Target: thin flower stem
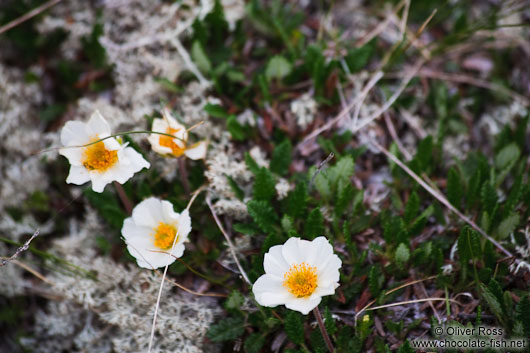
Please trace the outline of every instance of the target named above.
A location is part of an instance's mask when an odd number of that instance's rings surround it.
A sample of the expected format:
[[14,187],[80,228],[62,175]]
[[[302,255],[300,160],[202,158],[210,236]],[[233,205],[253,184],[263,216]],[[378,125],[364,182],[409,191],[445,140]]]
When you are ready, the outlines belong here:
[[51,0],[36,8],[32,10],[20,17],[8,23],[1,27],[0,28],[0,34],[5,32],[11,29],[32,18],[33,17],[38,15],[44,11],[60,2],[62,0]]
[[224,229],[217,215],[214,210],[210,200],[209,196],[206,197],[206,202],[210,210],[219,229],[220,229],[226,240],[232,255],[243,279],[252,287],[252,283],[249,279],[246,273],[240,263],[235,251],[234,246],[230,238]]
[[317,320],[318,324],[319,327],[328,349],[330,353],[336,352],[333,346],[333,345],[324,325],[324,323],[320,312],[318,306],[314,308],[313,312]]
[[132,214],[133,207],[132,202],[131,202],[121,184],[115,181],[113,183],[119,197],[128,215]]

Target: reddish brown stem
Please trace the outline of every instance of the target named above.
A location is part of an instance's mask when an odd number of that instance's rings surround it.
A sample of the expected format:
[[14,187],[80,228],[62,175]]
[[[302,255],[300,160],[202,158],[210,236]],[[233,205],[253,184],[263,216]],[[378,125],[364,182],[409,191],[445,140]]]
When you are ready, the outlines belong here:
[[334,353],[335,351],[333,345],[324,325],[324,323],[320,312],[317,305],[313,311],[314,314],[317,320],[318,324],[319,327],[328,349],[330,353]]
[[122,186],[122,185],[115,181],[114,180],[114,185],[120,199],[128,215],[132,215],[133,206],[132,202],[129,199]]

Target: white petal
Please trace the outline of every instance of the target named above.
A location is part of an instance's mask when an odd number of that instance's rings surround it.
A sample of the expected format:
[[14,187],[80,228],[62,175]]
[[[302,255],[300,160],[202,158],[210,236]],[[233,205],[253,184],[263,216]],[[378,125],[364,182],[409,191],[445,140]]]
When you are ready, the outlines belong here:
[[339,270],[342,264],[340,259],[337,255],[333,254],[324,266],[317,266],[317,273],[319,281],[325,281],[328,283],[337,283],[340,279],[340,274]]
[[189,158],[193,160],[196,160],[205,158],[207,150],[207,142],[205,141],[201,141],[191,146],[184,151],[184,154]]
[[86,144],[90,140],[90,136],[87,132],[86,124],[82,122],[78,121],[68,121],[64,126],[61,131],[61,142],[64,146],[68,146],[81,145]]
[[63,148],[59,149],[59,153],[67,158],[69,163],[74,166],[82,166],[83,162],[83,149],[81,148],[71,147],[73,148]]
[[298,264],[302,263],[305,259],[304,254],[300,250],[299,246],[300,242],[306,241],[296,237],[292,237],[287,240],[284,244],[282,248],[282,254],[284,258],[289,265],[290,266],[294,264]]
[[321,301],[321,297],[317,296],[312,296],[308,298],[294,298],[294,297],[285,304],[286,307],[292,310],[298,311],[305,315],[306,315],[312,310],[319,305],[320,301]]
[[[164,251],[156,248],[153,244],[151,239],[143,237],[135,237],[127,240],[127,248],[131,255],[135,257],[139,266],[148,269],[153,269],[163,267],[172,263],[177,259]],[[175,256],[181,250],[175,248],[174,251]]]
[[152,229],[156,228],[161,220],[162,207],[161,202],[159,199],[152,197],[146,199],[141,202],[134,208],[132,213],[132,217],[136,225],[148,227]]
[[96,171],[89,171],[90,178],[92,182],[92,187],[93,191],[100,193],[104,190],[105,186],[111,182],[106,178],[105,173],[101,173]]
[[188,210],[185,210],[180,214],[178,224],[178,229],[179,243],[186,241],[187,241],[189,233],[190,233],[192,228],[191,223],[191,218],[190,218]]
[[284,275],[289,269],[289,265],[283,257],[282,252],[282,245],[278,245],[270,248],[268,252],[264,255],[264,267],[265,273],[276,277],[281,280],[283,280]]
[[[167,130],[169,126],[168,122],[164,119],[156,118],[153,121],[152,128],[151,130],[155,132],[160,132],[165,133]],[[151,135],[154,136],[162,136],[160,135]]]
[[161,214],[163,222],[171,224],[178,223],[179,219],[179,214],[174,211],[173,204],[170,202],[166,200],[162,200],[161,202],[162,210],[162,214]]
[[99,139],[105,139],[102,141],[104,144],[106,149],[112,151],[121,149],[123,146],[114,138],[105,138],[111,135],[107,134],[100,134],[96,136]]
[[126,219],[125,218],[121,231],[122,236],[127,240],[137,237],[141,238],[142,237],[148,239],[152,236],[153,232],[152,228],[135,224],[135,223],[132,217],[130,217]]
[[123,151],[123,152],[125,156],[130,162],[131,170],[135,173],[143,169],[144,168],[149,169],[150,167],[150,163],[143,158],[143,156],[131,147],[126,147]]
[[110,127],[108,123],[100,113],[97,109],[92,114],[87,124],[90,132],[91,136],[98,136],[101,134],[106,134],[106,136],[110,135],[111,131]]
[[284,288],[282,282],[275,277],[265,274],[260,277],[253,285],[252,290],[254,294],[256,300],[260,305],[265,306],[271,307],[286,303],[292,295]]
[[77,185],[81,185],[91,180],[90,175],[86,168],[82,166],[71,165],[70,169],[69,174],[66,180],[67,183],[69,183]]

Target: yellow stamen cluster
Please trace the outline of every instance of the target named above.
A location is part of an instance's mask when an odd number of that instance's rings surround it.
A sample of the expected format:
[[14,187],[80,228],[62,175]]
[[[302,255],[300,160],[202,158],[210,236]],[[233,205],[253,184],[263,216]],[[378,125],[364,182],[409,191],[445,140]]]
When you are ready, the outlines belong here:
[[287,289],[290,293],[299,298],[304,297],[308,297],[314,292],[317,287],[317,280],[316,267],[312,267],[304,262],[300,264],[295,264],[290,267],[288,271],[284,275],[284,280],[283,284]]
[[[184,153],[185,149],[185,146],[181,147],[176,143],[175,142],[173,137],[166,136],[164,135],[160,135],[159,142],[160,146],[171,148],[171,149],[173,153],[176,157],[180,157]],[[173,129],[169,127],[168,127],[166,131],[166,133],[171,135],[175,135],[181,129]]]
[[160,249],[167,250],[171,248],[173,244],[177,231],[176,227],[170,224],[160,222],[158,226],[155,231],[154,238],[154,245]]
[[91,170],[104,171],[108,169],[114,165],[118,160],[118,155],[117,151],[113,150],[107,150],[103,141],[101,141],[89,146],[84,149],[84,157],[83,164],[86,169]]

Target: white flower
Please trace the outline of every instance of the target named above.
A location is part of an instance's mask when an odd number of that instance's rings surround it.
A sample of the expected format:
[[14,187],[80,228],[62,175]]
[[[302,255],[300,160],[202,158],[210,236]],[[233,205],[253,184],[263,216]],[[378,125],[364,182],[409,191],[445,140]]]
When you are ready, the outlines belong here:
[[154,151],[163,155],[171,155],[178,157],[185,155],[189,158],[195,160],[201,159],[205,157],[207,149],[207,142],[203,141],[190,145],[188,143],[188,133],[186,127],[178,122],[175,118],[172,117],[167,109],[163,109],[163,119],[158,118],[154,119],[152,127],[152,132],[165,133],[175,136],[175,139],[165,135],[155,134],[151,134],[148,139]]
[[[92,180],[92,189],[96,192],[102,192],[107,184],[113,181],[123,184],[137,172],[144,168],[149,168],[150,164],[137,152],[126,144],[121,145],[115,138],[109,138],[85,147],[60,148],[59,153],[67,158],[71,166],[66,182],[80,185]],[[87,123],[76,121],[68,121],[64,126],[61,132],[61,142],[65,147],[85,145],[111,135],[110,126],[97,109]]]
[[[174,262],[175,259],[182,256],[185,248],[184,243],[188,241],[188,235],[191,230],[191,221],[188,210],[184,210],[181,214],[174,212],[173,205],[168,201],[158,199],[158,198],[151,197],[139,203],[133,210],[132,217],[125,219],[121,232],[125,240],[129,253],[136,258],[138,266],[145,268],[152,269],[166,266]],[[175,243],[171,257],[169,254],[173,245]]]
[[311,241],[303,240],[294,237],[287,240],[285,244],[271,247],[264,257],[264,266],[265,274],[256,281],[253,286],[253,292],[257,302],[261,305],[271,307],[283,304],[288,308],[306,314],[319,305],[322,296],[334,294],[335,290],[339,285],[339,269],[341,265],[341,261],[338,256],[333,253],[333,248],[327,239],[322,236]]

